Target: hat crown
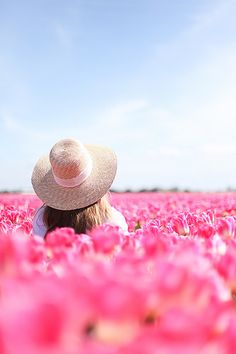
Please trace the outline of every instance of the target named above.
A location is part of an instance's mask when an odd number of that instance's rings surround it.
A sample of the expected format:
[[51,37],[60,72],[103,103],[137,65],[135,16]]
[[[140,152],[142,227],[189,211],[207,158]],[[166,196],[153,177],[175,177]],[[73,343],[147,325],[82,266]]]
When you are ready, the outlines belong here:
[[63,139],[56,143],[51,149],[49,157],[52,169],[54,176],[63,179],[69,179],[74,178],[80,175],[87,167],[90,161],[90,157],[89,153],[85,147],[82,143],[73,139]]

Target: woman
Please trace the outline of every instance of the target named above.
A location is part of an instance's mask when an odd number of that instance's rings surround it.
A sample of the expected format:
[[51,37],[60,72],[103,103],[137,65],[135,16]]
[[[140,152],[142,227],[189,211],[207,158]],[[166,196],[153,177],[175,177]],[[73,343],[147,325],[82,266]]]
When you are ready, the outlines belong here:
[[38,197],[43,201],[44,205],[36,211],[33,221],[33,233],[42,237],[57,227],[72,227],[78,233],[85,233],[90,231],[95,227],[104,223],[111,223],[119,226],[127,231],[127,225],[124,216],[110,205],[107,197],[107,193],[115,177],[117,168],[117,161],[116,156],[112,150],[103,146],[91,145],[84,145],[80,142],[74,139],[64,139],[57,142],[52,148],[48,156],[44,156],[39,159],[34,168],[31,179],[34,190]]

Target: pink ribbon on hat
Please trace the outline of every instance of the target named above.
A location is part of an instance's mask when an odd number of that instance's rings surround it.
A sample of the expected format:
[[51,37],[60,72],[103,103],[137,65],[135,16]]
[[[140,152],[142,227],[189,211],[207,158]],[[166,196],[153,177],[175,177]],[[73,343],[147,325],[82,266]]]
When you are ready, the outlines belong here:
[[88,151],[82,143],[73,139],[64,139],[55,144],[51,150],[49,155],[52,172],[55,182],[59,185],[63,187],[75,187],[81,185],[90,175],[92,171],[93,163],[92,159]]
[[80,185],[81,184],[88,178],[92,171],[92,162],[90,158],[88,161],[88,164],[81,173],[77,176],[69,179],[64,179],[60,178],[54,174],[54,173],[52,170],[54,178],[57,184],[58,184],[63,187],[75,187]]

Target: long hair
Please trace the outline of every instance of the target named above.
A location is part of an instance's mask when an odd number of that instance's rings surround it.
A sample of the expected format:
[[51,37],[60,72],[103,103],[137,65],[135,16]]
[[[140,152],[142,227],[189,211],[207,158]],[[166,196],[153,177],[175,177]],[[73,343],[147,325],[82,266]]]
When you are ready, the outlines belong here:
[[73,210],[58,210],[53,208],[46,205],[44,212],[43,220],[47,228],[47,232],[46,235],[53,230],[58,227],[70,227],[74,229],[77,234],[84,233],[91,230],[96,226],[100,225],[110,218],[111,214],[111,207],[107,197],[107,194],[95,203],[84,208],[77,209]]

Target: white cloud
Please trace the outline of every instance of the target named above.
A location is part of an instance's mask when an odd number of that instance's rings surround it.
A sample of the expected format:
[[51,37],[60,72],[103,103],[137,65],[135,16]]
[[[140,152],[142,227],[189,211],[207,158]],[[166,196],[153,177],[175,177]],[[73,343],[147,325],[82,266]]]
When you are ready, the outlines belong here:
[[99,115],[100,119],[98,117],[98,129],[107,129],[115,132],[116,129],[119,129],[127,127],[127,122],[129,126],[129,121],[131,118],[132,114],[136,113],[140,111],[148,108],[149,104],[146,100],[142,99],[138,99],[134,100],[128,100],[124,102],[111,106],[104,110],[104,113]]
[[128,113],[132,113],[140,110],[141,109],[148,107],[149,105],[147,101],[143,99],[137,99],[135,100],[129,100],[125,102],[121,103],[110,108],[111,114],[113,116],[117,116],[124,115]]
[[207,154],[209,155],[226,156],[232,155],[236,155],[236,144],[227,145],[225,144],[211,144],[202,147],[202,152]]
[[162,146],[157,149],[157,150],[159,154],[163,156],[178,157],[183,155],[184,151],[177,147]]
[[[175,65],[181,64],[181,61],[186,64],[184,75],[187,70],[193,71],[195,70],[194,64],[197,68],[199,63],[201,64],[208,52],[215,48],[216,52],[216,55],[222,55],[224,51],[220,46],[222,46],[222,41],[217,41],[217,34],[220,27],[225,33],[226,42],[230,34],[224,27],[224,25],[233,21],[231,17],[230,21],[229,19],[236,10],[236,0],[221,0],[210,5],[207,0],[202,10],[192,16],[192,20],[189,25],[176,32],[176,34],[167,41],[158,43],[156,47],[155,53],[151,60],[153,65],[153,57],[155,62],[158,60],[160,64],[165,66],[166,62],[172,62],[173,57],[175,60]],[[175,70],[174,74],[176,74],[179,70]]]
[[150,104],[144,99],[132,99],[120,102],[103,108],[100,112],[96,112],[87,125],[84,125],[82,131],[81,129],[79,120],[75,116],[73,131],[78,133],[77,138],[84,142],[88,142],[100,144],[110,144],[113,146],[117,146],[123,144],[129,144],[135,141],[139,141],[143,136],[142,128],[137,121],[137,119],[143,116],[148,118],[148,113],[150,109]]

